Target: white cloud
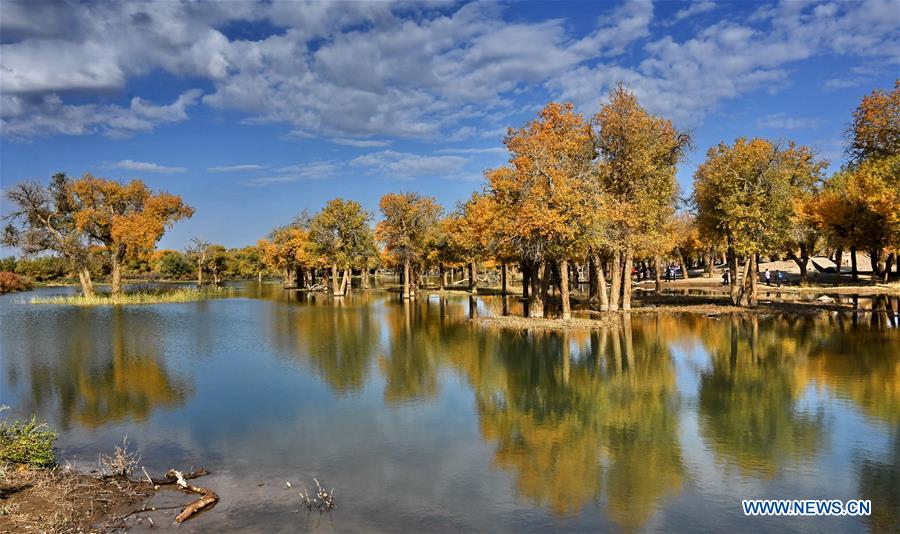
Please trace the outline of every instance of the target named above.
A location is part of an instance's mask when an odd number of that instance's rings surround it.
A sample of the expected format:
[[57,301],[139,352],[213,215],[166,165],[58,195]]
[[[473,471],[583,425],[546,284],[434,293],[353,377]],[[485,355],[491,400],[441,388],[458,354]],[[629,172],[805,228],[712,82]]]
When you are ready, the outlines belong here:
[[436,152],[443,154],[507,154],[507,149],[503,147],[490,147],[488,148],[448,148],[440,149]]
[[144,162],[127,159],[111,164],[111,168],[144,172],[169,174],[186,172],[187,169],[183,167],[177,167],[165,166],[150,162]]
[[759,118],[756,123],[758,127],[780,130],[812,129],[820,126],[824,123],[823,119],[804,117],[790,117],[783,113],[775,113]]
[[692,3],[687,7],[680,10],[675,14],[674,19],[675,21],[679,21],[704,13],[714,10],[717,6],[714,2],[706,0],[700,0]]
[[646,57],[635,67],[624,67],[608,62],[591,67],[580,66],[550,82],[563,99],[574,101],[584,111],[590,113],[597,109],[610,89],[620,82],[628,86],[653,111],[671,117],[682,126],[696,126],[721,102],[760,88],[776,90],[789,81],[788,65],[820,53],[858,54],[879,61],[890,61],[900,45],[900,29],[896,24],[896,4],[875,0],[860,5],[843,4],[811,5],[787,0],[770,11],[758,12],[758,19],[768,21],[769,30],[723,20],[705,28],[689,39],[679,42],[669,36],[648,43],[644,50]]
[[218,166],[209,167],[206,169],[210,172],[218,173],[237,172],[243,172],[263,170],[268,167],[264,165],[252,164],[242,164],[238,165]]
[[[760,88],[775,89],[788,82],[790,63],[824,53],[864,56],[876,65],[895,60],[900,41],[895,0],[871,0],[860,4],[787,1],[763,7],[739,23],[726,17],[686,38],[650,38],[655,8],[651,2],[629,1],[606,11],[584,34],[575,34],[573,20],[509,20],[518,6],[492,3],[328,2],[272,1],[198,4],[181,2],[134,3],[43,3],[4,1],[0,27],[6,44],[0,45],[0,129],[6,135],[23,138],[61,133],[75,135],[98,133],[118,137],[151,130],[159,123],[186,120],[186,109],[199,101],[200,91],[189,91],[171,105],[159,105],[137,97],[127,106],[72,103],[71,97],[122,91],[135,79],[159,71],[190,80],[196,78],[214,89],[201,98],[205,105],[247,113],[246,123],[284,123],[291,129],[288,138],[324,137],[348,146],[384,148],[393,136],[431,140],[503,136],[502,130],[484,130],[502,122],[489,119],[534,96],[570,99],[592,112],[609,88],[621,81],[627,83],[652,109],[694,125],[721,102]],[[252,22],[265,20],[280,29],[259,39],[229,39],[222,30],[233,21]],[[711,1],[699,0],[676,12],[679,21],[715,8]]]
[[27,138],[42,135],[53,135],[57,134],[76,135],[100,133],[113,138],[127,137],[138,132],[151,131],[159,124],[185,121],[188,117],[187,109],[197,103],[201,94],[200,90],[189,90],[178,97],[173,103],[166,105],[156,105],[137,97],[132,98],[129,107],[90,104],[66,105],[58,95],[52,93],[36,98],[26,95],[2,95],[0,106],[0,132],[13,138]]
[[320,161],[281,167],[277,169],[277,173],[267,176],[252,179],[246,184],[248,185],[260,187],[278,183],[284,183],[305,180],[321,180],[333,178],[340,170],[339,165],[334,162]]
[[333,138],[329,140],[334,144],[364,148],[385,147],[391,144],[390,141],[380,140],[357,139],[337,138]]
[[352,160],[350,164],[370,168],[381,172],[385,177],[399,179],[413,179],[419,177],[435,177],[452,175],[458,173],[468,160],[464,157],[447,155],[441,156],[429,156],[385,150],[360,156]]

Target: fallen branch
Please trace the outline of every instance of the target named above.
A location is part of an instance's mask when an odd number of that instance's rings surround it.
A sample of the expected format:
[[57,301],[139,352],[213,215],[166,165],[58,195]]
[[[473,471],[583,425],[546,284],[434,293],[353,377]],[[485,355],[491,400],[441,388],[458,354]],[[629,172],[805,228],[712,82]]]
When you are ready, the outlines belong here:
[[[187,477],[179,471],[171,469],[166,474],[166,479],[175,479],[177,484],[182,488],[186,490],[200,495],[200,498],[187,505],[176,517],[176,522],[181,523],[188,519],[193,515],[199,511],[218,502],[219,498],[217,494],[210,489],[191,485],[187,481]],[[204,474],[206,474],[205,470],[201,470]],[[187,475],[195,474],[197,477],[196,472]]]
[[[154,485],[163,485],[180,484],[176,473],[180,473],[171,468],[165,475],[165,479],[150,479]],[[205,468],[201,468],[185,474],[181,474],[185,480],[193,479],[210,474]]]

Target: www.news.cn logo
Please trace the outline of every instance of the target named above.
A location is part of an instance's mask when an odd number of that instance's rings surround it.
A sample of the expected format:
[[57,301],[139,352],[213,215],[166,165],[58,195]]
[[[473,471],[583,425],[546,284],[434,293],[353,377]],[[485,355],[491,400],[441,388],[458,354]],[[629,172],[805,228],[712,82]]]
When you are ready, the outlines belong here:
[[794,500],[770,500],[760,499],[756,500],[742,500],[743,513],[748,516],[871,516],[871,500],[857,500],[853,499],[844,501],[834,499],[830,500],[816,500],[812,499]]

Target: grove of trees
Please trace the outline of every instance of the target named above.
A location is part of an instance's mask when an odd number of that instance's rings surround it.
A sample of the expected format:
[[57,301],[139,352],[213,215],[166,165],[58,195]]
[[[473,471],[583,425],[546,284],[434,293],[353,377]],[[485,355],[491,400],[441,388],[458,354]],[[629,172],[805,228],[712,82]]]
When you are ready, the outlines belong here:
[[688,267],[702,267],[707,277],[720,258],[731,276],[730,299],[735,305],[756,305],[760,258],[789,258],[798,264],[801,283],[807,283],[809,268],[823,269],[812,258],[825,250],[834,261],[839,279],[844,251],[851,251],[852,277],[858,278],[857,251],[866,252],[872,261],[872,281],[886,281],[900,251],[900,79],[891,92],[876,90],[862,98],[847,130],[848,163],[827,177],[828,164],[810,148],[791,141],[743,137],[711,147],[694,174],[692,196],[680,197],[676,169],[691,146],[690,137],[667,118],[649,113],[629,90],[617,86],[592,118],[577,114],[571,104],[549,103],[523,127],[509,129],[504,141],[509,164],[485,171],[486,185],[447,214],[435,199],[415,193],[391,193],[381,197],[379,222],[356,201],[336,198],[315,214],[303,213],[251,247],[229,250],[196,237],[185,252],[153,250],[167,228],[194,213],[179,197],[149,190],[140,180],[125,184],[86,175],[77,181],[57,173],[48,186],[24,182],[6,192],[13,206],[4,241],[30,256],[49,251],[79,277],[84,294],[92,294],[92,275],[109,273],[113,293],[120,292],[122,272],[151,272],[163,278],[190,278],[193,271],[200,286],[209,272],[215,285],[224,277],[260,278],[266,273],[281,276],[286,287],[326,289],[336,298],[350,292],[354,271],[362,274],[360,286],[366,290],[372,270],[385,267],[401,274],[403,299],[415,298],[427,275],[437,273],[439,289],[464,283],[474,295],[486,271],[499,274],[501,293],[508,292],[510,265],[520,274],[522,296],[532,317],[550,316],[550,298],[564,320],[571,317],[571,294],[587,277],[587,290],[577,294],[592,307],[603,311],[631,309],[633,273],[654,273],[657,292],[666,262],[680,263],[679,276],[688,277]]

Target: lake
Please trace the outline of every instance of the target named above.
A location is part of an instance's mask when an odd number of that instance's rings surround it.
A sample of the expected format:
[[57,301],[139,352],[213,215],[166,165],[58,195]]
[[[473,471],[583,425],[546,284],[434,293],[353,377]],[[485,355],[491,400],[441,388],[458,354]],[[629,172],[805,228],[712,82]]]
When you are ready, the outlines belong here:
[[[213,473],[197,481],[221,495],[218,506],[183,525],[195,531],[293,532],[298,531],[723,531],[888,531],[900,528],[900,333],[895,318],[873,320],[871,313],[801,317],[634,314],[615,329],[592,332],[519,332],[486,328],[467,317],[519,311],[521,304],[512,297],[433,296],[405,304],[389,292],[355,293],[339,301],[254,282],[236,284],[234,297],[186,303],[111,307],[80,307],[28,304],[30,296],[72,292],[71,287],[0,296],[1,403],[12,406],[12,416],[39,415],[59,430],[60,458],[88,470],[127,435],[151,473],[202,466]],[[741,498],[872,499],[872,517],[748,518],[742,514]],[[335,491],[338,508],[325,516],[300,510],[298,488],[314,488],[313,476]]]

